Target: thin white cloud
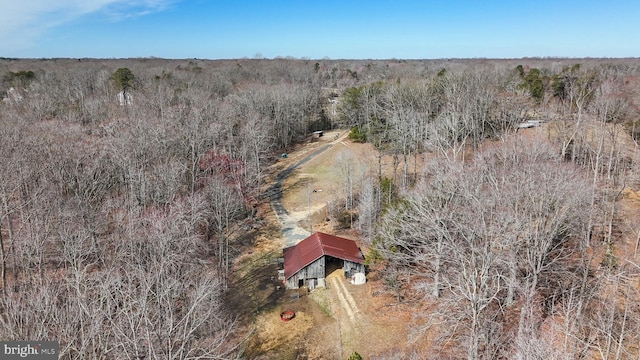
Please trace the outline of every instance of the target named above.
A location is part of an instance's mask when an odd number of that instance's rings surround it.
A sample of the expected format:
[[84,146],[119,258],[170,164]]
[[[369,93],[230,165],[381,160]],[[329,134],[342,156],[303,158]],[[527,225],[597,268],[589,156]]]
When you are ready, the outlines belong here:
[[48,30],[87,15],[99,13],[104,15],[109,21],[119,21],[163,10],[177,0],[16,0],[0,0],[0,56],[11,56],[32,47],[38,37]]
[[176,2],[176,0],[149,0],[127,1],[120,0],[118,1],[112,1],[112,5],[106,8],[105,9],[105,13],[109,16],[112,21],[120,21],[145,15],[161,11],[167,8],[171,4]]

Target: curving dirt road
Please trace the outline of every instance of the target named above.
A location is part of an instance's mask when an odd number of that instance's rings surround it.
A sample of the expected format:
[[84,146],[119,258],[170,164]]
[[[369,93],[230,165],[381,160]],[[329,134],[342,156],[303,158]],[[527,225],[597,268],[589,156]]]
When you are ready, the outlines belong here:
[[270,198],[270,204],[280,223],[281,223],[284,240],[284,247],[288,247],[293,246],[311,234],[309,231],[303,228],[298,225],[299,218],[291,215],[284,207],[281,202],[282,196],[282,183],[294,170],[328,149],[345,138],[346,134],[327,144],[322,146],[295,163],[291,165],[277,175],[273,184],[267,189],[266,193]]

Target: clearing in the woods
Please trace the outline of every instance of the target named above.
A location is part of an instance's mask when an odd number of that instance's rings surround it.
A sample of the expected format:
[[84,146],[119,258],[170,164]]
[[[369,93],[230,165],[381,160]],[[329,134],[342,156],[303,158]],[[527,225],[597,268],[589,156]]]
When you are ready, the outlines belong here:
[[[357,236],[352,230],[338,230],[330,209],[340,205],[344,197],[345,170],[349,167],[353,177],[364,171],[377,171],[378,162],[376,150],[369,144],[359,144],[351,142],[344,131],[332,131],[319,138],[311,138],[307,143],[290,150],[271,170],[274,178],[288,170],[287,177],[279,177],[282,196],[277,202],[283,207],[278,215],[269,207],[263,207],[267,224],[251,254],[240,258],[238,267],[253,269],[239,273],[246,280],[235,282],[254,289],[252,294],[246,288],[244,300],[250,301],[255,312],[255,327],[247,342],[246,357],[256,359],[344,359],[356,352],[366,358],[372,355],[390,352],[409,341],[405,326],[412,316],[404,304],[399,304],[393,295],[385,291],[377,273],[369,272],[367,284],[352,285],[339,268],[327,275],[326,288],[319,288],[307,293],[307,289],[285,290],[277,278],[277,258],[284,246],[289,246],[295,241],[278,231],[286,228],[294,237],[314,231],[322,231],[357,240]],[[284,310],[293,310],[297,314],[291,321],[283,322],[278,315]],[[384,172],[391,171],[391,159],[382,158]]]

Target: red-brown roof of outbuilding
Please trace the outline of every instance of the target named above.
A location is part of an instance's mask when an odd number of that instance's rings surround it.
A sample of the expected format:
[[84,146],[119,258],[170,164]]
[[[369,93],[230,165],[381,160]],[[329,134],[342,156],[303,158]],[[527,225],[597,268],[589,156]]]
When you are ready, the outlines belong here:
[[285,278],[288,278],[295,274],[303,268],[316,260],[322,256],[327,255],[336,258],[362,264],[364,261],[362,254],[355,241],[319,232],[315,232],[294,246],[283,249]]

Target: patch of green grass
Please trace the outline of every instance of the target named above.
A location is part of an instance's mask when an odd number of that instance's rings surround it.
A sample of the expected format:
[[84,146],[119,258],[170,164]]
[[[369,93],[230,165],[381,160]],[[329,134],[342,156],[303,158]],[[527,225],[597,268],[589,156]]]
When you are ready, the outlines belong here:
[[327,289],[321,288],[316,288],[309,296],[319,307],[324,315],[330,318],[334,318],[332,312],[330,308],[327,296]]
[[314,176],[329,174],[332,169],[331,167],[323,165],[320,165],[312,167],[306,169],[306,173],[312,175],[316,175]]

